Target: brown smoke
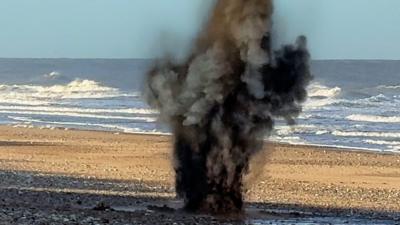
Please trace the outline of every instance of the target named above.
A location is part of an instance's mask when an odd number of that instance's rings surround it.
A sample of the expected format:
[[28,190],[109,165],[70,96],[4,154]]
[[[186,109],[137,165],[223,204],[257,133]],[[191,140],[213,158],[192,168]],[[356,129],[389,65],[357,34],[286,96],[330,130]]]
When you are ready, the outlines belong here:
[[295,46],[285,46],[280,50],[272,53],[270,40],[272,5],[272,0],[218,0],[209,20],[193,48],[192,53],[184,63],[176,64],[169,62],[154,67],[149,73],[146,94],[149,104],[159,110],[161,119],[170,125],[175,138],[175,155],[176,189],[179,197],[184,198],[188,210],[205,210],[213,212],[228,212],[241,210],[243,205],[242,188],[244,175],[248,170],[250,158],[263,147],[263,138],[271,133],[275,118],[284,118],[291,124],[301,111],[301,104],[306,98],[306,88],[311,78],[309,70],[309,55],[307,50],[305,37],[299,37]]

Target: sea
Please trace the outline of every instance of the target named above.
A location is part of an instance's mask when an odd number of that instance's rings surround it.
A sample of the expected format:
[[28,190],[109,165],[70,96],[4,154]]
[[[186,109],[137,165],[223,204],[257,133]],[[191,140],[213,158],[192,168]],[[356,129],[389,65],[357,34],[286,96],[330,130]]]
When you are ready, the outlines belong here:
[[[44,129],[53,129],[57,128],[110,131],[116,133],[132,133],[169,134],[169,128],[158,121],[158,112],[150,108],[143,100],[141,94],[146,72],[152,64],[152,60],[142,59],[0,59],[0,124],[18,127],[36,127]],[[269,139],[273,141],[292,144],[326,146],[382,152],[391,152],[400,153],[400,61],[334,60],[312,61],[312,72],[315,78],[309,87],[309,98],[304,105],[304,111],[297,120],[297,125],[289,126],[282,121],[277,121],[273,135]]]

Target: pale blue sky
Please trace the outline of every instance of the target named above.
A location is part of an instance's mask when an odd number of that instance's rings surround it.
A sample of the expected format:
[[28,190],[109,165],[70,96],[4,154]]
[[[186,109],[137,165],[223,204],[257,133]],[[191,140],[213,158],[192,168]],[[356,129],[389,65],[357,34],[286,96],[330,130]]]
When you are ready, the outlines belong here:
[[[207,10],[214,0],[0,0],[0,57],[35,58],[145,58],[154,57],[165,51],[174,52],[183,52],[193,38]],[[308,35],[312,54],[315,59],[400,59],[400,0],[275,0],[276,4],[275,16],[276,42],[281,43],[293,41],[298,34]]]

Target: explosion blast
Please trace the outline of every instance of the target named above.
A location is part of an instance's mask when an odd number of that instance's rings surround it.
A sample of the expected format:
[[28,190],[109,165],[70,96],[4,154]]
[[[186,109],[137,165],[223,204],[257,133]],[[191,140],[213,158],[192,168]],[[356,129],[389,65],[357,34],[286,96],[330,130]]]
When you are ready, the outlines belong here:
[[275,118],[283,118],[291,125],[302,110],[301,104],[306,100],[307,95],[306,88],[311,79],[309,68],[309,54],[306,48],[306,38],[301,36],[294,45],[283,46],[279,51],[271,52],[271,30],[272,0],[219,0],[216,5],[204,29],[200,34],[189,56],[184,63],[177,64],[167,59],[165,64],[155,66],[149,73],[146,88],[146,98],[150,105],[160,111],[160,119],[170,125],[175,141],[174,152],[177,195],[185,200],[186,209],[196,211],[206,211],[216,213],[224,213],[242,210],[243,204],[242,188],[244,175],[248,172],[250,157],[262,148],[264,138],[272,132]]

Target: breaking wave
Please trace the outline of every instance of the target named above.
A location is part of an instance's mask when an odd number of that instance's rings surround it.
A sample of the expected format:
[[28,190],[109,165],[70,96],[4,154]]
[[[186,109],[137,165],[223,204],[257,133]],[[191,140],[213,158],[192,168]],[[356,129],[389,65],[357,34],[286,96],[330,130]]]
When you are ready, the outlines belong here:
[[285,137],[291,135],[295,133],[302,134],[313,133],[317,133],[321,129],[314,125],[308,125],[303,124],[303,125],[288,126],[286,125],[276,126],[275,129],[275,134],[281,137]]
[[44,112],[26,111],[22,111],[24,112],[18,111],[14,111],[0,110],[0,114],[24,115],[38,115],[59,116],[75,117],[84,118],[105,119],[121,120],[136,121],[148,122],[148,123],[157,121],[157,117],[144,117],[124,116],[119,116],[99,115],[94,114],[76,113],[72,113],[54,112],[50,112],[42,113]]
[[27,127],[35,127],[31,125],[32,123],[43,124],[48,124],[44,126],[39,126],[40,128],[44,127],[45,128],[54,128],[58,126],[62,127],[69,126],[89,128],[94,127],[98,128],[101,130],[121,131],[125,133],[140,133],[163,134],[169,134],[155,130],[143,129],[139,127],[128,127],[123,125],[119,125],[99,123],[72,122],[47,121],[28,117],[23,117],[9,116],[9,118],[15,121],[22,122],[23,124],[20,123],[13,126],[18,127],[24,126]]
[[393,90],[400,89],[400,85],[381,85],[376,88],[378,89],[388,89]]
[[333,131],[332,134],[336,136],[347,137],[374,137],[391,138],[400,138],[400,133],[396,132],[370,132],[352,131]]
[[46,74],[43,75],[44,78],[50,79],[54,79],[58,78],[62,76],[60,72],[56,71],[53,71],[53,72]]
[[375,140],[371,140],[367,139],[369,140],[364,140],[365,143],[380,145],[398,146],[400,147],[400,141],[389,141]]
[[309,97],[313,98],[314,97],[323,97],[330,98],[338,96],[341,92],[341,88],[337,87],[332,88],[318,83],[312,83],[308,89],[309,93]]
[[319,83],[315,82],[310,85],[308,89],[309,97],[309,98],[305,104],[305,110],[310,109],[319,108],[328,105],[332,104],[338,100],[336,99],[340,94],[342,90],[338,87],[328,87]]
[[14,85],[0,84],[0,103],[19,103],[31,105],[40,105],[54,99],[79,99],[104,98],[108,98],[124,96],[139,96],[139,93],[122,93],[119,89],[105,86],[98,82],[91,80],[77,79],[65,85],[42,86],[34,85]]
[[364,122],[381,123],[400,123],[400,117],[396,116],[384,116],[366,115],[358,114],[354,114],[347,117],[346,117],[348,120]]
[[400,151],[400,141],[393,141],[375,140],[371,140],[367,139],[369,140],[364,140],[364,143],[375,145],[381,146],[385,146],[388,149],[396,152]]
[[11,112],[15,111],[22,112],[28,111],[26,112],[40,112],[45,113],[49,112],[58,113],[75,113],[98,114],[135,114],[150,115],[154,115],[158,114],[158,111],[150,109],[138,108],[114,108],[116,109],[108,108],[110,109],[104,108],[90,108],[68,107],[62,107],[40,106],[20,106],[22,105],[14,106],[7,105],[7,106],[0,105],[0,111],[9,111]]

